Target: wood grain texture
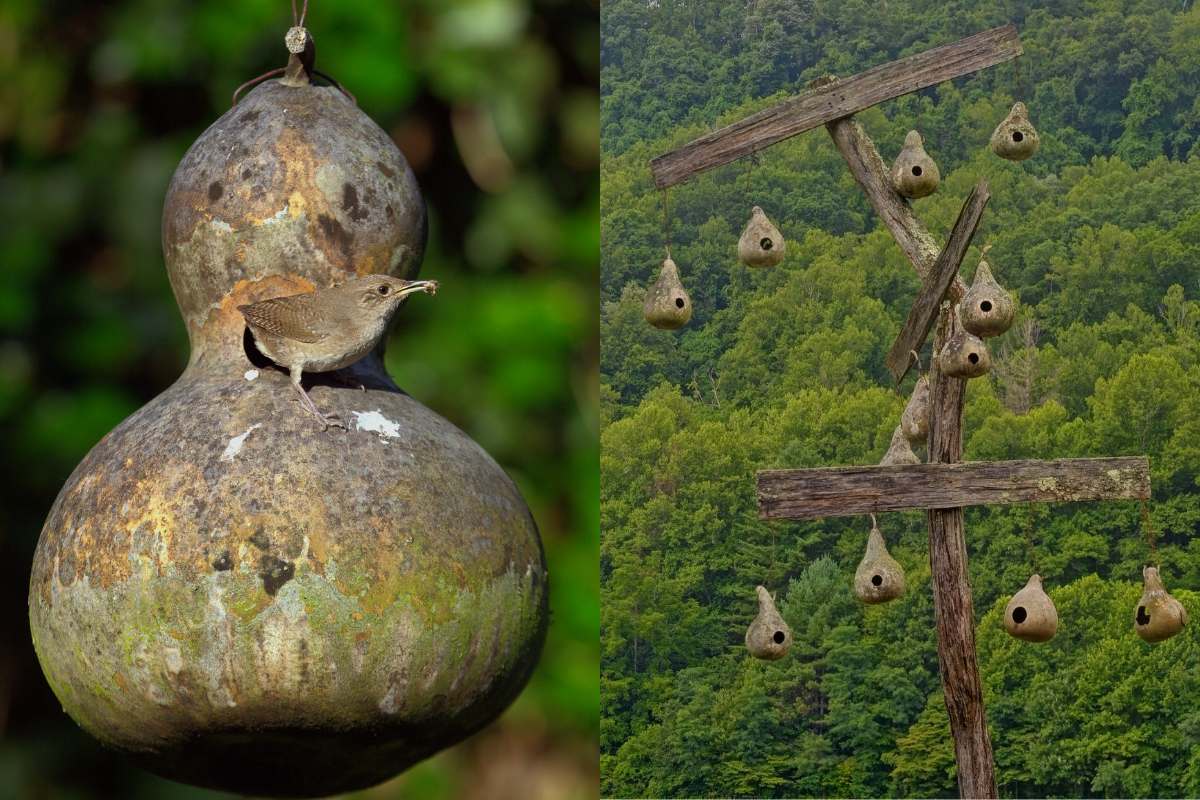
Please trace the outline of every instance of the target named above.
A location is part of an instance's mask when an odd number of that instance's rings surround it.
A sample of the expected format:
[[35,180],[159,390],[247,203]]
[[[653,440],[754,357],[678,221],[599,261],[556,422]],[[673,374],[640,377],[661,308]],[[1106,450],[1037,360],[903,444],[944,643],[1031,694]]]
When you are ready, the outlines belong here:
[[911,353],[920,349],[935,321],[941,302],[957,275],[963,259],[972,240],[990,196],[987,181],[982,179],[975,186],[962,207],[948,240],[925,279],[903,327],[886,359],[886,364],[897,384],[901,381],[913,362]]
[[1070,502],[1096,500],[1147,499],[1150,495],[1148,460],[1144,457],[1101,458],[952,463],[934,463],[906,466],[865,466],[758,471],[757,475],[760,518],[810,519],[905,510],[1038,502]]
[[656,186],[661,189],[677,184],[700,172],[725,164],[833,120],[849,116],[877,104],[1014,58],[1023,52],[1015,27],[1011,24],[978,33],[970,37],[881,65],[849,78],[821,86],[699,138],[676,150],[653,159],[650,164]]

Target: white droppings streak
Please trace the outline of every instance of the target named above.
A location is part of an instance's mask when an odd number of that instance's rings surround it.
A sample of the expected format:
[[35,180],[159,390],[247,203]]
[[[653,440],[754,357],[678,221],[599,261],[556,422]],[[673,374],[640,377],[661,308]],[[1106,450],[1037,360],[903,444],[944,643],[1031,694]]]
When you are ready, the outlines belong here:
[[233,229],[230,224],[222,220],[215,220],[211,223],[213,228],[223,233],[232,233]]
[[256,379],[259,375],[259,370],[255,369],[250,369],[244,373],[244,376],[247,381],[252,381]]
[[357,430],[379,433],[381,437],[396,438],[400,436],[400,424],[387,418],[378,410],[363,412],[353,411],[355,418],[355,426]]
[[232,462],[244,445],[245,441],[252,431],[261,426],[260,424],[254,424],[243,433],[230,439],[221,457],[222,461]]

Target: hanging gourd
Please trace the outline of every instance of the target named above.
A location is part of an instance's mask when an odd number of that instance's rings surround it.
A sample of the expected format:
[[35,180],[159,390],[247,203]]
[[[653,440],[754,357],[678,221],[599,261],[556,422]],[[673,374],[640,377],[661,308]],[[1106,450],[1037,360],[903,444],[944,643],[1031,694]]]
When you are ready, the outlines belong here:
[[776,608],[773,600],[766,588],[760,585],[756,587],[759,611],[757,615],[748,628],[745,637],[746,647],[754,657],[766,660],[778,660],[785,655],[790,646],[792,637],[790,629]]
[[749,220],[739,240],[738,249],[739,260],[747,266],[757,268],[773,267],[784,259],[786,244],[781,233],[759,206],[754,206]]
[[912,130],[906,136],[904,145],[892,166],[892,181],[896,192],[905,197],[913,199],[925,197],[935,192],[940,182],[940,175],[937,165],[924,149],[922,138],[916,130]]
[[912,394],[901,416],[901,428],[905,437],[910,444],[917,445],[924,443],[928,435],[929,427],[929,404],[930,394],[928,377],[923,375],[918,378]]
[[189,334],[192,356],[178,381],[99,441],[65,483],[41,532],[29,585],[30,632],[43,671],[66,712],[91,735],[161,776],[241,795],[306,797],[342,794],[382,781],[476,732],[509,705],[533,672],[548,627],[547,574],[538,532],[517,487],[491,457],[464,433],[397,387],[384,370],[382,346],[340,375],[353,389],[335,380],[313,381],[316,402],[341,414],[348,430],[322,432],[298,411],[286,371],[257,366],[239,305],[326,287],[369,272],[415,278],[425,246],[426,210],[414,173],[390,137],[341,90],[316,81],[312,41],[299,19],[286,41],[291,57],[281,78],[262,82],[194,141],[174,173],[164,201],[162,241],[167,272]]
[[691,299],[683,286],[675,262],[668,256],[663,262],[658,279],[648,289],[643,308],[644,317],[653,326],[662,329],[672,330],[680,328],[690,320],[692,313]]
[[1188,614],[1183,605],[1165,590],[1157,568],[1152,566],[1146,566],[1143,571],[1144,579],[1144,590],[1137,607],[1135,615],[1135,629],[1138,635],[1147,642],[1159,642],[1177,634],[1188,623]]
[[880,462],[880,466],[895,466],[921,464],[920,459],[913,450],[903,431],[902,425],[898,425],[894,430],[888,450]]
[[1033,642],[1046,642],[1056,634],[1058,623],[1058,617],[1056,609],[1050,597],[1044,592],[1041,575],[1034,574],[1029,579],[1026,585],[1012,597],[1006,606],[1004,614],[1004,623],[1006,631],[1015,638]]
[[981,376],[987,373],[991,367],[990,355],[986,345],[979,337],[965,330],[962,326],[957,313],[951,313],[950,335],[946,340],[936,358],[938,366],[942,373],[950,377],[969,379]]
[[[1015,314],[1015,305],[1011,295],[995,280],[987,260],[981,257],[972,285],[962,298],[959,309],[964,329],[970,333],[984,338],[997,336],[1007,331],[1011,325]],[[988,248],[984,247],[984,256]]]
[[877,604],[887,602],[902,596],[905,591],[905,578],[903,568],[888,552],[882,535],[872,515],[872,527],[869,534],[865,554],[856,571],[854,579],[854,593],[861,601],[868,604]]
[[1013,161],[1021,161],[1027,159],[1036,153],[1040,144],[1040,137],[1030,121],[1025,103],[1017,101],[1008,115],[999,124],[992,134],[990,145],[994,153],[1003,158]]

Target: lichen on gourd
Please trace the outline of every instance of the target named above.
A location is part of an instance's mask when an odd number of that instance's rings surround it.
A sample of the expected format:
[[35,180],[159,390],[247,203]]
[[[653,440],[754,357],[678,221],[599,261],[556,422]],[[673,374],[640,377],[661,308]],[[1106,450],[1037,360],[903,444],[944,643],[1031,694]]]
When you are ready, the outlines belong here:
[[893,186],[897,193],[907,198],[915,199],[925,197],[935,192],[940,182],[940,173],[936,164],[924,148],[922,138],[916,130],[908,131],[903,147],[892,165],[891,174]]
[[991,136],[990,145],[993,152],[1000,157],[1013,161],[1022,161],[1034,155],[1040,146],[1040,137],[1029,119],[1027,108],[1023,102],[1017,101],[1009,113],[998,125]]
[[906,585],[903,567],[888,552],[882,534],[877,525],[873,523],[869,534],[864,556],[856,570],[854,578],[854,592],[857,598],[866,604],[877,604],[887,602],[900,597],[904,594]]
[[959,303],[959,311],[963,327],[968,332],[982,338],[994,337],[1002,334],[1010,328],[1015,315],[1015,304],[1012,297],[995,279],[986,258],[981,257],[972,284]]

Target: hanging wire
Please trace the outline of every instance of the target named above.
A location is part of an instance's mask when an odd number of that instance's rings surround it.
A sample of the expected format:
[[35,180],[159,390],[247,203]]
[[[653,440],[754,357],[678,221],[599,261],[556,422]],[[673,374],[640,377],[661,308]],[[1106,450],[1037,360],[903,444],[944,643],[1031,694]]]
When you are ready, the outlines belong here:
[[[236,106],[242,92],[258,83],[286,72],[286,66],[268,71],[243,83],[233,92],[231,106]],[[307,37],[307,33],[304,29],[308,8],[308,0],[304,0],[301,9],[297,10],[296,0],[291,0],[293,20],[293,30],[299,29]],[[331,76],[311,67],[311,61],[306,62],[312,74],[327,81],[357,105],[356,97]],[[303,48],[300,43],[305,39],[301,39],[295,46],[302,52]]]
[[1158,566],[1157,541],[1157,535],[1150,518],[1148,503],[1145,499],[1140,501],[1140,509],[1143,532],[1147,542],[1151,566]]
[[670,250],[671,242],[670,216],[669,209],[669,187],[664,187],[661,191],[663,214],[663,233],[664,245],[667,259],[671,259],[671,254]]

